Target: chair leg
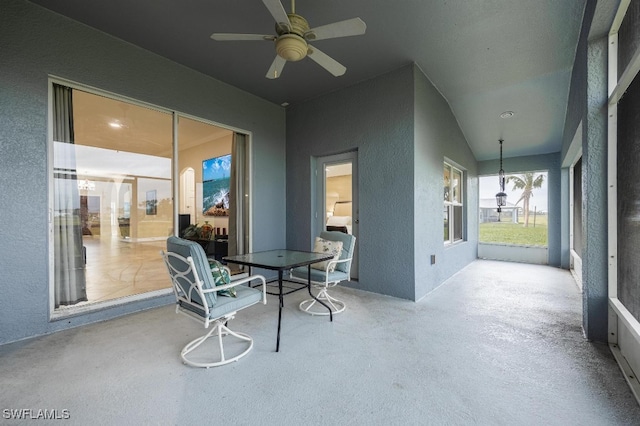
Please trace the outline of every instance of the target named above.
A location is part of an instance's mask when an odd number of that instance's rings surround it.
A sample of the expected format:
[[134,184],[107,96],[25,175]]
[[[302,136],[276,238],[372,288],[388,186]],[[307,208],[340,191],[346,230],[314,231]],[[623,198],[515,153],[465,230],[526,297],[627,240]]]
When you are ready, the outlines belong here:
[[[209,368],[224,365],[236,361],[247,354],[253,348],[253,339],[248,335],[244,333],[235,332],[231,330],[221,321],[215,321],[215,324],[208,333],[188,343],[182,350],[180,355],[185,364],[195,367]],[[192,358],[187,358],[187,355],[204,343],[208,338],[214,336],[218,336],[219,356],[219,360],[211,362],[197,361]],[[223,337],[226,337],[230,335],[242,341],[248,342],[248,346],[239,354],[227,359],[225,355],[223,341]]]
[[[328,305],[331,309],[333,314],[341,313],[345,310],[346,304],[342,301],[330,295],[326,288],[322,288],[316,297],[321,301]],[[311,309],[317,302],[314,298],[303,300],[299,305],[299,309],[302,311],[311,315],[325,316],[330,314],[324,306],[319,306],[315,309]]]

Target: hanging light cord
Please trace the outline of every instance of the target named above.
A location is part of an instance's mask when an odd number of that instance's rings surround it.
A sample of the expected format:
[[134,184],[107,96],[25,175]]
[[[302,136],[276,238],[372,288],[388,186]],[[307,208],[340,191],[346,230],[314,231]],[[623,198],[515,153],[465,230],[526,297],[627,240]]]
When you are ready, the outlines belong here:
[[499,140],[500,144],[500,162],[499,181],[500,191],[504,193],[505,184],[505,180],[503,166],[502,146],[503,140],[501,139]]

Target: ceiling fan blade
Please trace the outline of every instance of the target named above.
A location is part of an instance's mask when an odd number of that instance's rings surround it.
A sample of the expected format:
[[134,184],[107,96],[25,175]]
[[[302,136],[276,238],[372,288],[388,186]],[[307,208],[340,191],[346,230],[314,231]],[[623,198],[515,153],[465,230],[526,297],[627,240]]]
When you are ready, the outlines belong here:
[[309,45],[309,50],[307,56],[309,57],[332,74],[337,77],[343,75],[346,71],[346,67],[316,48]]
[[262,0],[264,5],[265,5],[277,23],[284,24],[290,29],[291,27],[290,21],[286,12],[280,0]]
[[264,40],[271,41],[275,40],[276,36],[272,35],[246,34],[220,33],[215,33],[211,35],[211,39],[218,41],[259,41]]
[[266,75],[266,77],[270,79],[274,79],[279,78],[281,74],[285,64],[286,64],[286,60],[279,56],[276,56],[269,70]]
[[333,38],[352,36],[363,35],[366,30],[366,23],[359,18],[354,18],[347,20],[341,21],[310,29],[305,35],[305,38],[309,40],[321,40]]

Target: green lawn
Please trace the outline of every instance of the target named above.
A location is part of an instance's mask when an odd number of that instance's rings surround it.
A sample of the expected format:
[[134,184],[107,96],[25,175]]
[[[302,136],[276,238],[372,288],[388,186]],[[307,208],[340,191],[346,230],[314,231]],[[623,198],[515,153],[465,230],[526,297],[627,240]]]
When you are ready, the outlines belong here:
[[545,215],[536,217],[536,223],[534,228],[533,223],[533,216],[531,214],[528,227],[523,227],[523,220],[518,224],[510,222],[492,222],[479,224],[479,242],[484,243],[501,243],[521,245],[526,245],[547,246],[547,216]]

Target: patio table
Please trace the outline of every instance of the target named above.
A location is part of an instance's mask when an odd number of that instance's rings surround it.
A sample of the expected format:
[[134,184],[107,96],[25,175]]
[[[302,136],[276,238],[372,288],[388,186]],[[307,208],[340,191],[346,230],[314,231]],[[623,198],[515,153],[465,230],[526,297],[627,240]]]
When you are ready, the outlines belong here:
[[333,254],[311,252],[281,249],[238,255],[226,256],[222,259],[228,263],[244,265],[249,267],[249,275],[251,275],[251,267],[254,267],[278,271],[278,285],[279,307],[277,335],[276,352],[279,351],[281,320],[284,296],[283,289],[283,271],[302,266],[307,266],[308,270],[308,276],[307,287],[309,294],[321,304],[327,308],[329,312],[330,321],[332,321],[332,311],[326,304],[316,298],[311,291],[311,265],[314,263],[333,259]]

